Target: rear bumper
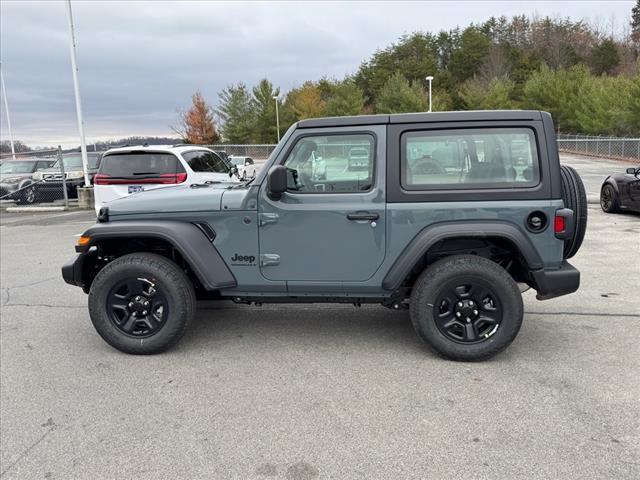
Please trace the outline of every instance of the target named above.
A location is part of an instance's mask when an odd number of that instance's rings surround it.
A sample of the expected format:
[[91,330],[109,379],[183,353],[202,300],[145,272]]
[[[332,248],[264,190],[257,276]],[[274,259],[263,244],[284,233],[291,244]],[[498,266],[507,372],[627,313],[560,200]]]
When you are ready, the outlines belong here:
[[579,288],[580,282],[580,272],[569,263],[567,261],[563,261],[559,269],[551,270],[544,269],[533,271],[532,273],[537,293],[536,299],[540,300],[546,300],[575,292]]

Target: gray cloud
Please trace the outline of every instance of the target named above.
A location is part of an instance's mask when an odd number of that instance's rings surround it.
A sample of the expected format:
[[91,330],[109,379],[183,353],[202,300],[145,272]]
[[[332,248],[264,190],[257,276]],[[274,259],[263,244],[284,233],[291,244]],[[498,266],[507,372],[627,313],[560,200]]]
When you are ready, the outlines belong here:
[[[528,14],[569,16],[575,19],[590,18],[605,24],[613,20],[618,29],[628,21],[633,0],[622,1],[584,2],[407,2],[372,3],[364,2],[247,2],[165,2],[73,1],[81,89],[88,141],[139,134],[171,135],[169,124],[174,121],[176,108],[186,106],[193,91],[199,88],[211,103],[217,103],[217,93],[227,85],[241,81],[251,85],[266,76],[285,91],[307,79],[318,79],[325,75],[339,78],[356,71],[360,63],[379,48],[383,48],[403,34],[418,30],[437,31],[484,20],[490,16]],[[64,1],[34,2],[3,1],[0,5],[1,29],[0,48],[15,138],[31,144],[53,144],[74,145],[78,143],[69,55],[68,32]],[[1,138],[7,139],[3,106]]]

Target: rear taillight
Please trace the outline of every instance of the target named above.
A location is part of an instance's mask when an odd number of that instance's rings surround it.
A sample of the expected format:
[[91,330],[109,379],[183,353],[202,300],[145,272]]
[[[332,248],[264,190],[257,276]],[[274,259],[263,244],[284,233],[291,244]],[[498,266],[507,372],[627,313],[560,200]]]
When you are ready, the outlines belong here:
[[565,232],[566,230],[566,220],[564,216],[557,216],[559,215],[555,216],[554,225],[554,231],[556,234],[560,234]]
[[96,174],[94,178],[94,185],[107,185],[130,184],[177,184],[185,182],[187,179],[187,173],[167,173],[154,177],[137,178],[133,177],[130,178],[114,177],[104,174]]

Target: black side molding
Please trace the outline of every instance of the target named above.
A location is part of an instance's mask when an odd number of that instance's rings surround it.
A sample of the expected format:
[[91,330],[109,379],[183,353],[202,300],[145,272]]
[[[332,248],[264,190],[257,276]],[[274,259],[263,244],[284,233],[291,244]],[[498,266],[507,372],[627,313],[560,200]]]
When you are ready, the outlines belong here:
[[486,221],[457,221],[436,223],[427,227],[418,233],[397,259],[383,280],[382,286],[385,290],[392,291],[400,287],[403,281],[415,265],[433,245],[440,241],[453,237],[480,238],[495,237],[505,239],[517,247],[527,263],[528,268],[532,270],[538,270],[543,268],[543,263],[537,251],[529,239],[518,227],[511,223],[492,220]]
[[[118,221],[97,224],[85,231],[82,235],[90,237],[90,243],[85,247],[89,248],[101,240],[140,238],[146,237],[162,239],[171,244],[179,252],[189,265],[206,290],[214,290],[237,286],[237,281],[202,227],[187,222],[177,221]],[[215,236],[215,232],[211,229],[209,233]]]

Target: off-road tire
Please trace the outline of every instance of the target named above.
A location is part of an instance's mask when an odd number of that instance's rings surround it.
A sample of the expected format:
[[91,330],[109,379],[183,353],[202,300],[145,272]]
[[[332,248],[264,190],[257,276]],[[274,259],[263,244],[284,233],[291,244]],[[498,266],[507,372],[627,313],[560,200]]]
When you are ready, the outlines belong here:
[[[616,213],[620,210],[619,206],[619,202],[617,194],[613,186],[609,184],[605,184],[601,189],[600,197],[600,201],[601,209],[606,213]],[[605,201],[606,195],[609,195],[610,203]]]
[[569,166],[561,165],[560,169],[562,184],[562,197],[565,208],[573,210],[574,214],[573,230],[565,241],[564,248],[564,259],[572,258],[578,251],[582,244],[585,235],[587,224],[587,203],[586,192],[582,181],[576,170]]
[[[88,299],[91,320],[99,335],[111,346],[125,353],[146,355],[160,353],[174,346],[182,337],[195,314],[196,300],[192,283],[184,272],[174,262],[160,255],[147,253],[135,253],[122,256],[106,265],[96,276],[91,286]],[[126,334],[117,327],[110,316],[107,301],[113,287],[124,278],[147,278],[152,279],[158,290],[162,291],[167,300],[168,314],[159,330],[150,336],[138,338]]]
[[[488,359],[505,349],[515,338],[521,326],[523,317],[523,306],[522,297],[517,284],[503,268],[491,260],[472,255],[456,255],[441,259],[425,269],[416,281],[413,287],[410,300],[410,316],[415,330],[424,342],[441,355],[449,359],[459,361],[476,361]],[[458,281],[465,282],[477,282],[480,286],[490,284],[501,306],[502,316],[496,332],[476,343],[463,343],[453,340],[443,333],[437,325],[434,306],[447,285]]]

